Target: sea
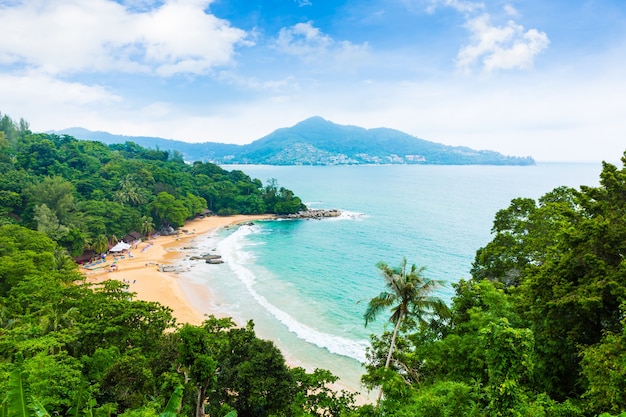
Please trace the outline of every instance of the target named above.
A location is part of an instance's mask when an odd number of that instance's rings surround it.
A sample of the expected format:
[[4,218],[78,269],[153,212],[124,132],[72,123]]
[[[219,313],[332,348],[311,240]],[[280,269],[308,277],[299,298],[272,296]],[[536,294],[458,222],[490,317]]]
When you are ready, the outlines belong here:
[[[559,186],[598,186],[602,163],[539,163],[533,166],[447,166],[425,165],[327,166],[223,166],[228,170],[237,169],[264,182],[275,179],[278,185],[292,190],[310,208],[340,209],[341,217],[318,220],[295,220],[261,221],[224,229],[195,240],[197,253],[214,253],[222,256],[224,264],[210,265],[196,262],[179,278],[187,283],[187,295],[196,308],[203,312],[216,311],[231,317],[241,326],[252,319],[258,336],[273,341],[291,365],[301,366],[310,371],[319,368],[331,370],[345,388],[362,392],[359,381],[364,369],[370,334],[381,334],[384,329],[390,329],[389,314],[382,314],[378,320],[365,327],[363,316],[368,301],[386,288],[376,263],[383,262],[396,267],[406,258],[408,263],[425,268],[424,276],[447,283],[436,295],[449,302],[455,291],[451,284],[470,277],[469,272],[477,250],[490,242],[492,224],[497,211],[508,207],[512,199],[519,197],[536,199]],[[193,290],[199,285],[209,288],[210,300]]]

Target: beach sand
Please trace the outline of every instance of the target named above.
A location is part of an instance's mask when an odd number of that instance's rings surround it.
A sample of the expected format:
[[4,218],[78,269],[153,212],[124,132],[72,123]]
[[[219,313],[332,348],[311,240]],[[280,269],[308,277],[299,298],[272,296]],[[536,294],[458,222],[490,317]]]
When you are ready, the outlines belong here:
[[[237,215],[225,217],[212,216],[187,222],[178,235],[160,236],[142,242],[132,248],[125,255],[114,257],[111,253],[106,257],[106,261],[91,268],[81,267],[80,269],[90,283],[96,283],[108,280],[119,280],[129,284],[129,291],[136,293],[136,298],[140,300],[157,302],[172,309],[172,314],[178,324],[187,323],[198,325],[204,321],[205,315],[193,308],[185,296],[179,283],[177,272],[162,272],[158,269],[162,266],[177,267],[178,261],[184,257],[182,249],[197,237],[206,235],[216,230],[227,226],[256,220],[273,218],[273,215]],[[210,289],[199,286],[193,290],[199,292],[206,300],[211,298]],[[224,313],[208,311],[208,313],[220,317]],[[112,268],[115,262],[116,268]]]
[[[135,299],[157,302],[172,309],[172,314],[178,324],[187,324],[200,325],[206,318],[205,314],[197,310],[186,296],[177,273],[160,271],[160,266],[180,267],[180,262],[185,256],[184,248],[189,246],[197,238],[205,236],[223,227],[258,220],[272,219],[274,215],[238,215],[225,217],[212,216],[187,222],[178,235],[156,237],[142,242],[132,248],[122,257],[109,254],[105,261],[91,268],[81,267],[81,272],[86,276],[87,282],[98,283],[107,280],[119,280],[127,283],[130,291],[136,294]],[[194,295],[204,300],[212,300],[210,288],[197,284],[193,289]],[[361,392],[356,398],[358,404],[373,402],[370,394]],[[206,314],[218,317],[227,317],[224,312],[207,308],[211,304],[207,302],[205,306]],[[339,383],[330,385],[339,390],[343,389],[356,392],[355,388]],[[288,366],[300,366],[294,358],[285,357]],[[194,285],[185,281],[185,289],[189,291],[188,285]]]

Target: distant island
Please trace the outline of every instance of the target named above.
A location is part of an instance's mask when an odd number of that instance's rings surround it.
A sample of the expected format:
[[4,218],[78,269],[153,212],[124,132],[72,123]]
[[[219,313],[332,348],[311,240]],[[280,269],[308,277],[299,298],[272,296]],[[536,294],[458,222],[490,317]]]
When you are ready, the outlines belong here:
[[213,142],[197,143],[188,143],[183,141],[152,137],[115,135],[105,132],[95,132],[80,128],[71,128],[53,133],[70,135],[78,139],[98,141],[108,144],[132,142],[147,148],[174,151],[179,152],[185,160],[210,162],[218,164],[310,165],[412,164],[461,165],[535,165],[533,157],[507,156],[491,150],[475,150],[471,148],[445,145],[417,138],[401,131],[387,128],[367,129],[355,126],[339,125],[319,117],[311,117],[291,127],[278,129],[266,136],[245,145],[226,144]]

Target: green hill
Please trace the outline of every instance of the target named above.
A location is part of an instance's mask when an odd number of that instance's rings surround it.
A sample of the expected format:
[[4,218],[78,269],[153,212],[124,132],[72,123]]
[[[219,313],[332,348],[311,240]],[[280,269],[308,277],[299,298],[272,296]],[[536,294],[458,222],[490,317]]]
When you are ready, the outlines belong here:
[[387,128],[367,129],[355,126],[338,125],[319,117],[311,117],[291,127],[278,129],[266,136],[246,145],[237,145],[209,142],[194,144],[180,141],[150,137],[117,136],[104,132],[91,132],[85,129],[75,128],[65,130],[57,133],[68,134],[81,139],[101,141],[105,143],[120,143],[131,141],[145,147],[156,147],[163,150],[174,150],[180,152],[186,160],[199,160],[225,164],[311,165],[401,164],[482,165],[534,165],[533,157],[522,157],[506,156],[494,151],[486,150],[476,150],[465,147],[455,147],[420,139],[400,131]]

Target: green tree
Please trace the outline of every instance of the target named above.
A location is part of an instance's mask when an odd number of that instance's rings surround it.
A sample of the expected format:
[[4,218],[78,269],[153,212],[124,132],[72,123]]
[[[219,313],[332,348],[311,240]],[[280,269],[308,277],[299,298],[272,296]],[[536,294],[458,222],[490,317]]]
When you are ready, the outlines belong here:
[[214,404],[226,403],[237,411],[238,417],[267,417],[275,415],[286,415],[294,399],[295,391],[295,382],[285,363],[283,355],[271,341],[261,340],[255,334],[251,320],[245,328],[233,328],[227,333],[228,344],[224,345],[219,358],[220,370],[217,376],[217,386],[216,397],[211,398],[211,415],[216,415]]
[[[381,293],[369,301],[364,317],[366,326],[376,319],[377,315],[391,308],[391,314],[389,321],[394,324],[394,328],[384,368],[389,368],[395,346],[397,334],[404,319],[412,319],[425,324],[427,317],[434,314],[447,315],[447,305],[440,299],[431,294],[444,284],[439,281],[429,279],[423,276],[424,267],[419,269],[413,264],[408,271],[406,257],[399,267],[391,267],[381,261],[377,265],[381,272],[388,290]],[[378,397],[378,403],[382,395],[383,389],[381,385]]]
[[152,217],[148,216],[143,216],[141,219],[141,233],[146,237],[150,236],[155,229],[155,225]]
[[49,208],[46,204],[42,204],[35,207],[34,212],[34,219],[37,224],[37,231],[44,233],[52,239],[59,240],[69,232],[69,227],[61,224],[54,211]]
[[312,373],[308,373],[301,367],[289,369],[298,388],[292,403],[293,414],[299,415],[304,411],[306,416],[333,417],[344,416],[355,409],[354,403],[355,394],[344,390],[337,391],[336,387],[330,387],[327,385],[337,382],[339,378],[335,376],[329,371],[321,369],[315,369]]
[[220,352],[224,346],[227,346],[227,331],[235,325],[231,319],[218,319],[212,316],[200,326],[195,326],[187,324],[180,328],[177,333],[180,341],[179,350],[179,362],[196,389],[195,417],[205,417],[205,403],[208,394],[208,390],[216,388],[218,370],[218,360]]
[[[598,344],[588,347],[582,351],[581,372],[587,381],[586,390],[582,396],[587,402],[587,410],[595,414],[604,411],[618,413],[626,410],[626,317],[622,321],[623,328],[621,334],[607,333]],[[626,313],[626,302],[622,306],[622,311]]]
[[138,184],[138,180],[134,174],[128,174],[122,178],[119,182],[118,188],[114,195],[116,201],[120,203],[133,206],[139,206],[146,203],[148,200],[148,192]]
[[128,409],[137,409],[141,407],[151,398],[155,396],[156,391],[155,378],[148,364],[147,358],[135,349],[120,357],[106,370],[100,383],[100,391],[99,400],[103,403],[115,403],[119,406],[118,411],[122,412]]
[[45,204],[56,216],[61,224],[68,225],[70,220],[69,215],[74,209],[74,187],[71,182],[59,176],[46,177],[39,183],[33,186],[31,193],[31,201],[37,204]]
[[21,196],[17,192],[5,190],[0,190],[0,222],[3,217],[15,216],[14,211],[22,205],[22,201]]
[[192,217],[197,215],[202,214],[207,207],[207,203],[205,199],[196,195],[189,193],[188,192],[182,201],[185,207],[186,207],[189,214],[188,217]]
[[525,378],[529,377],[533,366],[532,355],[534,344],[534,339],[530,329],[516,329],[511,327],[505,317],[496,322],[492,322],[486,327],[481,330],[482,345],[484,349],[489,378],[486,390],[489,402],[489,415],[496,416],[508,416],[515,417],[520,415],[520,410],[528,401],[523,388]]
[[94,239],[94,240],[91,245],[92,249],[96,254],[100,254],[105,253],[108,249],[108,239],[105,235],[101,234]]
[[177,200],[174,196],[166,192],[160,192],[157,196],[155,200],[151,203],[151,207],[156,219],[163,225],[167,226],[171,224],[175,226],[182,226],[190,214],[188,210],[181,201]]
[[31,393],[26,380],[23,374],[23,370],[17,369],[10,373],[8,387],[5,396],[2,400],[2,408],[1,413],[2,417],[49,417],[50,415],[44,407]]

